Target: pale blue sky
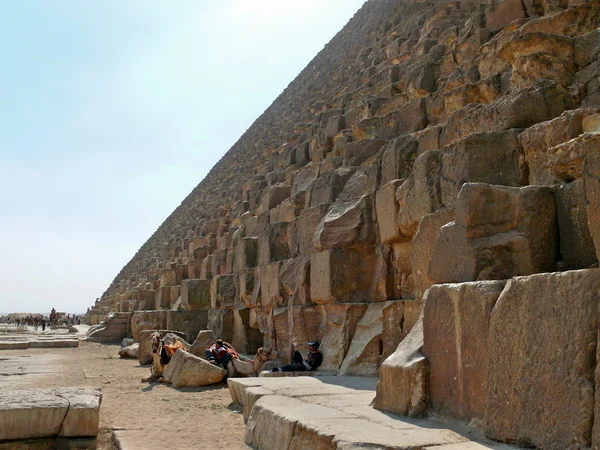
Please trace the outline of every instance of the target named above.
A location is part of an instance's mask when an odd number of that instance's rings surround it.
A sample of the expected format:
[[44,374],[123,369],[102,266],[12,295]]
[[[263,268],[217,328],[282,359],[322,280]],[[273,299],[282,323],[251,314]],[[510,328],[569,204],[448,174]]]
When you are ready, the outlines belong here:
[[272,101],[359,9],[365,0],[174,0],[6,0],[0,3],[0,262],[0,312],[46,312],[53,306],[62,311],[83,312],[102,292],[143,243]]

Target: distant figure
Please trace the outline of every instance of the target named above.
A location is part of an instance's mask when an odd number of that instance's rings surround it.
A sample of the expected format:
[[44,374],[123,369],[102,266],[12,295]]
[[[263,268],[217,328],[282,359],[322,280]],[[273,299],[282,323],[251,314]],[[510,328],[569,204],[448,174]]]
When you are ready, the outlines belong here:
[[41,320],[42,331],[45,331],[46,325],[46,320],[47,319],[43,318]]
[[285,365],[278,369],[274,367],[273,371],[291,372],[312,371],[316,370],[322,363],[323,359],[323,354],[319,351],[320,343],[317,341],[308,342],[309,350],[308,357],[304,360],[299,351],[295,351],[292,359],[292,363],[288,365]]

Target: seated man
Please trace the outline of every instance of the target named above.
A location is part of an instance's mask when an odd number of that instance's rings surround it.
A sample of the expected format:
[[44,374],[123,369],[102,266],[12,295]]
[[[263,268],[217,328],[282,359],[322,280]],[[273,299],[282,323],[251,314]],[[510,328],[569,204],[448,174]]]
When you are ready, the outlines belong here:
[[323,356],[319,349],[320,343],[317,341],[308,342],[309,349],[309,353],[307,358],[304,361],[299,351],[295,351],[292,360],[291,364],[282,366],[280,369],[273,369],[273,371],[291,372],[300,371],[314,371],[322,364]]
[[216,365],[221,364],[225,368],[227,368],[227,365],[232,358],[237,358],[238,354],[234,348],[230,344],[219,339],[208,349],[205,352],[209,362]]

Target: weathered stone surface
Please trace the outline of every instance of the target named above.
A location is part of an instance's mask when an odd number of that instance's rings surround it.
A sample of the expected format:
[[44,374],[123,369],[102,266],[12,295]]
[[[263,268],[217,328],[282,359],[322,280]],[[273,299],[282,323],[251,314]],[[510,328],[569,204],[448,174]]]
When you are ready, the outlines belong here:
[[425,413],[427,406],[428,378],[428,362],[422,354],[423,340],[423,322],[419,319],[408,335],[398,346],[395,352],[384,361],[380,369],[380,375],[377,387],[377,394],[374,401],[374,408],[398,414],[413,417],[419,417]]
[[407,178],[409,176],[415,160],[417,156],[418,141],[412,136],[408,138],[404,136],[391,141],[383,148],[382,153],[381,176],[381,184],[384,185],[394,180]]
[[522,151],[518,138],[519,130],[509,130],[505,131],[475,134],[465,138],[454,144],[444,149],[441,157],[442,163],[441,184],[442,203],[446,206],[452,206],[463,184],[467,182],[480,182],[498,185],[519,186],[526,182]]
[[118,353],[121,358],[125,358],[138,359],[139,357],[139,343],[135,343],[120,349]]
[[347,248],[331,248],[311,255],[310,288],[312,301],[318,304],[367,301],[373,297],[376,282],[372,279],[377,262],[375,247],[367,246]]
[[584,179],[578,179],[572,183],[559,186],[556,192],[557,214],[560,242],[560,250],[561,258],[564,263],[565,269],[572,270],[589,268],[593,264],[598,262],[592,237],[590,233],[586,208]]
[[431,278],[429,270],[436,242],[439,236],[440,230],[443,226],[455,220],[455,213],[453,208],[445,208],[424,216],[420,223],[412,242],[413,250],[411,255],[412,261],[412,272],[414,277],[415,289],[415,297],[420,300],[425,292],[434,282]]
[[290,197],[291,191],[291,186],[283,185],[277,185],[270,187],[266,193],[262,204],[265,211],[271,210],[280,204],[284,200]]
[[181,289],[181,294],[182,306],[187,309],[196,310],[207,310],[211,308],[211,293],[210,291],[211,281],[206,279],[189,279],[187,280],[182,280]]
[[370,303],[357,324],[348,350],[339,370],[339,375],[364,376],[377,376],[379,367],[384,360],[394,351],[404,336],[402,328],[403,318],[403,301],[397,301]]
[[220,275],[213,278],[210,285],[211,309],[223,309],[234,305],[236,291],[235,286],[234,275]]
[[141,333],[146,330],[155,330],[166,329],[167,319],[167,311],[138,311],[133,313],[131,321],[131,328],[134,341],[139,342]]
[[119,341],[128,335],[130,330],[130,319],[133,326],[132,313],[120,313],[112,312],[107,314],[103,321],[100,323],[91,327],[86,333],[86,339],[103,342],[108,341]]
[[438,414],[466,421],[484,418],[486,402],[488,373],[488,339],[492,310],[505,285],[505,281],[482,281],[470,283],[434,285],[427,292],[425,301],[423,322],[424,338],[423,352],[429,364],[429,399],[431,407]]
[[208,320],[208,310],[196,310],[190,311],[178,310],[168,311],[167,318],[167,324],[166,328],[172,330],[178,330],[184,333],[186,341],[191,342],[195,339],[199,331],[207,328]]
[[598,332],[598,305],[600,301],[600,271],[595,269],[560,273],[542,274],[515,278],[509,281],[492,311],[489,340],[488,390],[485,415],[486,433],[492,439],[523,444],[550,449],[563,449],[571,446],[590,447],[594,413],[594,378]]
[[211,309],[208,313],[208,323],[207,328],[213,331],[213,340],[221,339],[230,343],[233,337],[234,320],[232,309],[220,310]]
[[300,256],[282,262],[280,266],[279,278],[282,286],[287,293],[287,297],[290,305],[308,305],[312,304],[310,297],[310,256]]
[[330,305],[325,305],[326,317],[326,323],[324,331],[322,344],[320,348],[323,354],[323,363],[320,369],[324,371],[333,370],[337,371],[340,367],[347,353],[354,335],[357,323],[362,317],[367,309],[368,305],[364,304],[349,304]]
[[600,259],[600,154],[589,154],[585,159],[584,170],[584,174],[585,196],[587,204],[586,209],[589,229],[593,239],[596,251],[597,258]]
[[96,436],[98,432],[99,412],[102,397],[101,390],[97,388],[87,388],[66,387],[62,388],[38,389],[3,389],[0,393],[0,440],[28,439],[54,436],[58,435],[68,437]]
[[267,264],[260,267],[260,306],[270,308],[274,306],[282,306],[287,298],[287,291],[283,290],[280,278],[280,268],[282,263],[277,262],[275,263]]
[[354,169],[346,168],[341,168],[339,169],[331,170],[322,175],[312,183],[308,192],[308,205],[311,207],[317,206],[323,204],[329,204],[334,202],[342,191],[346,183],[354,171]]
[[359,166],[368,159],[378,153],[381,148],[386,144],[386,140],[376,139],[367,139],[345,144],[343,151],[344,161],[344,166]]
[[279,261],[290,257],[290,252],[288,242],[288,230],[289,224],[281,221],[280,223],[268,224],[264,232],[261,233],[258,239],[258,265],[267,264],[271,262]]
[[435,245],[429,269],[431,280],[437,283],[458,282],[492,279],[506,279],[516,275],[524,275],[555,270],[557,247],[556,237],[557,233],[555,200],[551,187],[529,186],[522,188],[489,185],[481,183],[468,183],[463,186],[456,204],[456,221],[442,227]]
[[329,209],[329,204],[322,204],[317,206],[308,208],[302,211],[300,215],[291,225],[291,231],[288,237],[290,250],[294,254],[309,255],[315,252],[313,241],[314,234],[317,227]]
[[206,360],[205,350],[209,348],[213,343],[212,330],[200,330],[196,338],[193,342],[188,351],[191,354]]
[[227,372],[222,368],[214,365],[192,354],[179,349],[166,367],[163,375],[166,381],[170,382],[174,388],[185,387],[193,387],[204,386],[219,383],[223,380]]
[[379,237],[382,243],[386,243],[405,240],[408,239],[400,233],[398,222],[398,216],[399,208],[396,199],[396,191],[405,180],[393,180],[383,186],[376,192],[376,208],[377,222],[379,229]]
[[428,151],[419,156],[414,163],[413,171],[407,179],[398,189],[396,193],[396,198],[399,205],[398,222],[401,233],[406,236],[412,237],[416,231],[420,220],[424,216],[433,212],[442,207],[442,202],[440,181],[441,173],[441,153],[437,151]]
[[178,340],[186,344],[186,347],[189,346],[185,340],[185,335],[183,332],[170,330],[145,330],[140,332],[140,338],[138,352],[138,361],[141,366],[152,362],[152,352],[151,337],[154,332],[158,332],[162,339],[166,339],[167,343],[171,343],[176,340]]
[[333,247],[341,247],[354,244],[373,244],[376,240],[376,232],[373,218],[374,208],[372,197],[365,195],[353,201],[341,202],[334,203],[329,210],[316,229],[314,236],[314,247],[318,251]]

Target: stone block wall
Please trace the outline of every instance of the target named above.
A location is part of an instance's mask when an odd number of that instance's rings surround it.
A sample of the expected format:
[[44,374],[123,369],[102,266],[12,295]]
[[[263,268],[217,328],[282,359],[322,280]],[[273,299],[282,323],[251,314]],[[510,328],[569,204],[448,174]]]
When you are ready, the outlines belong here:
[[[324,369],[355,375],[375,375],[383,362],[382,387],[405,381],[409,386],[431,387],[421,400],[403,394],[402,411],[417,414],[427,407],[456,418],[488,420],[490,436],[541,446],[538,435],[524,433],[519,423],[509,437],[498,434],[486,403],[472,401],[472,392],[488,393],[498,384],[482,361],[495,350],[470,341],[494,335],[494,312],[502,303],[501,286],[515,277],[597,267],[600,250],[600,117],[599,0],[514,1],[510,0],[370,0],[261,116],[130,260],[91,310],[92,320],[113,311],[133,311],[132,330],[167,327],[170,318],[192,336],[203,326],[247,352],[261,345],[277,349],[286,360],[294,349],[306,352],[307,340],[323,340]],[[443,321],[456,348],[431,333]],[[417,336],[401,342],[418,322],[426,338],[421,347]],[[435,371],[436,361],[452,362],[442,374]],[[471,353],[479,361],[474,373],[468,364]],[[588,429],[575,437],[589,443]],[[450,282],[454,288],[428,288]],[[460,329],[465,319],[474,329]],[[425,378],[427,360],[433,372]],[[413,369],[419,382],[409,377]],[[426,296],[433,301],[423,308]]]

